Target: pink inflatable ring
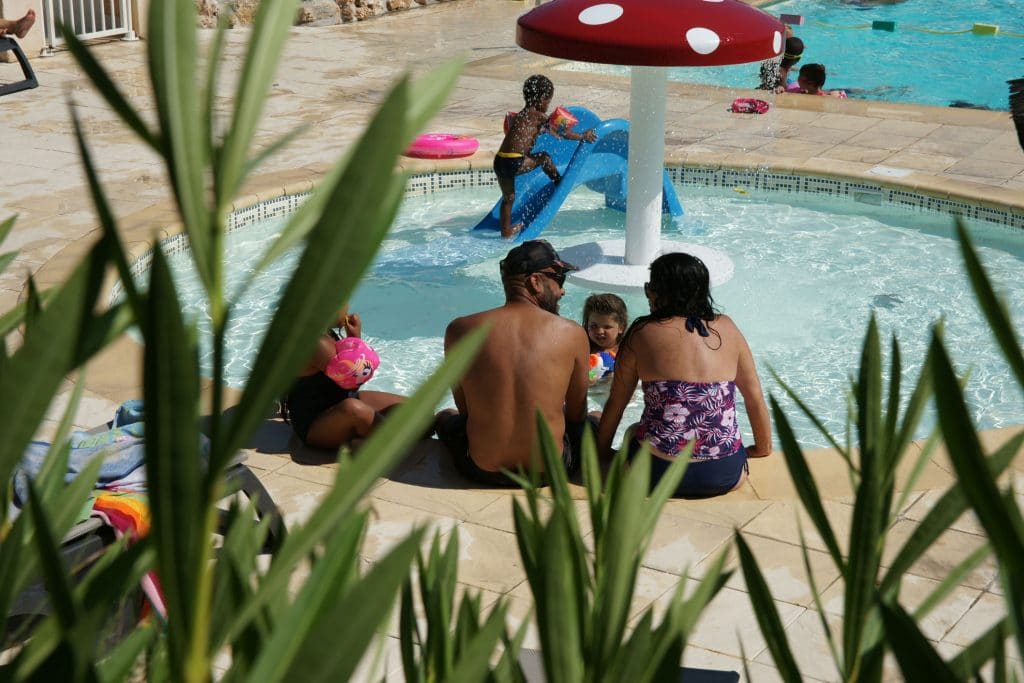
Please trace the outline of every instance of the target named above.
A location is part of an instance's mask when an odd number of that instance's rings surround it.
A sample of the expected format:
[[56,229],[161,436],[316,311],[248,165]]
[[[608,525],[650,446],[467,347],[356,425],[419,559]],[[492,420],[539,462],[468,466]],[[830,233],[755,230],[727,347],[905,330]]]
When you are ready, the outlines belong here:
[[475,153],[479,146],[479,141],[475,137],[461,135],[440,133],[427,133],[417,137],[404,152],[405,156],[417,158],[430,158],[434,159],[466,157]]

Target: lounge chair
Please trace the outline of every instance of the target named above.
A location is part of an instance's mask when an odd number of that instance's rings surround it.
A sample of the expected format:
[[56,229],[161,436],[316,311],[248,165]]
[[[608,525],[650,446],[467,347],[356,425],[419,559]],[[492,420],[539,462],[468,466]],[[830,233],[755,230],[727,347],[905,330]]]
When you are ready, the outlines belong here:
[[0,96],[1,96],[28,89],[36,88],[38,83],[33,70],[26,55],[14,37],[8,35],[0,36],[0,53],[10,51],[14,53],[21,68],[24,76],[23,80],[0,85]]
[[[253,472],[245,465],[244,456],[232,461],[226,472],[227,494],[224,500],[228,501],[239,494],[255,503],[255,522],[269,519],[268,535],[261,552],[268,553],[280,546],[285,532],[282,515],[267,490]],[[116,539],[115,530],[96,517],[91,517],[73,526],[62,542],[62,557],[68,570],[77,576],[85,573]],[[41,576],[16,596],[6,617],[10,634],[15,633],[18,624],[29,623],[50,613],[50,605]],[[142,601],[127,600],[120,606],[109,627],[108,637],[115,638],[128,633],[135,626]],[[218,534],[226,532],[227,511],[222,509]],[[97,433],[107,429],[108,424],[91,431]]]

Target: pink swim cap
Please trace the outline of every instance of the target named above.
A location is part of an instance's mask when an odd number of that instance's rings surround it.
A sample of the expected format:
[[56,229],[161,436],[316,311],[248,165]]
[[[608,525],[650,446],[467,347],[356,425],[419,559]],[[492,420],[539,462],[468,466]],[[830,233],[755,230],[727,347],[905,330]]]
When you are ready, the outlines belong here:
[[336,355],[329,361],[325,370],[325,374],[342,388],[347,389],[355,389],[369,380],[379,365],[379,358],[376,352],[361,339],[354,337],[347,337],[335,342]]

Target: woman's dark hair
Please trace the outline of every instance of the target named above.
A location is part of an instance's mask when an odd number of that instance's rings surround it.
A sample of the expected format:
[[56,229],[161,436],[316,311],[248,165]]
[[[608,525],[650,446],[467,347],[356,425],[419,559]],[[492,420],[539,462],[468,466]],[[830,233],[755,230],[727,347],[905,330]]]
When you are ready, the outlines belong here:
[[786,39],[783,57],[781,64],[782,68],[787,68],[799,61],[804,50],[804,43],[799,37],[792,36]]
[[523,87],[523,95],[526,105],[531,107],[537,105],[541,100],[552,97],[554,93],[554,86],[551,80],[543,75],[536,74],[527,78]]
[[704,338],[713,333],[721,345],[721,336],[710,325],[718,315],[710,290],[710,278],[708,269],[701,259],[687,253],[669,253],[656,258],[650,265],[650,280],[645,286],[651,301],[651,314],[637,317],[626,333],[623,343],[627,343],[632,335],[648,323],[664,321],[674,317],[685,318],[688,331],[694,331]]

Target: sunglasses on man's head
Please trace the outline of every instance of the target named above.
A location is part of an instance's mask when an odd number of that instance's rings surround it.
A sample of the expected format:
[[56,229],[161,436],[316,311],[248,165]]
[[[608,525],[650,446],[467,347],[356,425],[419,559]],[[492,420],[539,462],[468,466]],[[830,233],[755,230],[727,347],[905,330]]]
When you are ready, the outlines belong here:
[[561,272],[555,273],[547,271],[534,271],[537,273],[545,276],[553,280],[561,287],[563,287],[566,280],[566,272]]

